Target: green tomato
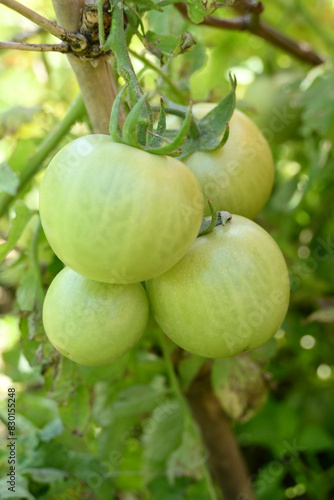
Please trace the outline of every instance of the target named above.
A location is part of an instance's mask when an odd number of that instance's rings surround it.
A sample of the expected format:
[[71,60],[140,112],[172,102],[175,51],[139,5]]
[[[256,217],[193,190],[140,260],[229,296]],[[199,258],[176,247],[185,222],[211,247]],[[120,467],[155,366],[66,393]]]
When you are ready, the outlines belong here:
[[40,191],[40,211],[43,228],[52,249],[65,264],[86,277],[97,281],[113,283],[137,283],[163,273],[182,258],[195,240],[201,224],[203,212],[203,198],[200,186],[195,177],[183,163],[173,158],[157,156],[123,144],[114,143],[108,135],[90,135],[78,139],[65,146],[52,160],[42,180]]
[[[270,148],[266,140],[254,122],[239,110],[235,110],[230,121],[230,132],[228,140],[224,146],[215,151],[196,152],[184,158],[183,162],[189,167],[199,180],[203,191],[205,200],[210,199],[218,211],[224,210],[253,219],[259,213],[266,203],[270,195],[274,179],[274,164]],[[200,103],[193,107],[194,117],[201,118],[216,106],[211,103]],[[208,204],[205,204],[205,215],[209,215],[210,211]]]
[[107,364],[123,355],[139,340],[147,325],[149,316],[149,309],[147,297],[142,284],[119,285],[102,283],[87,279],[69,268],[64,268],[55,278],[48,289],[43,308],[43,322],[46,333],[51,343],[61,354],[82,365],[95,366]]
[[287,269],[283,256],[278,246],[269,234],[255,223],[241,216],[233,215],[232,220],[223,226],[218,226],[209,234],[198,238],[184,258],[165,274],[147,282],[147,289],[153,314],[159,326],[175,343],[191,353],[210,358],[229,357],[250,349],[254,349],[266,343],[277,331],[284,319],[289,304],[289,281]]

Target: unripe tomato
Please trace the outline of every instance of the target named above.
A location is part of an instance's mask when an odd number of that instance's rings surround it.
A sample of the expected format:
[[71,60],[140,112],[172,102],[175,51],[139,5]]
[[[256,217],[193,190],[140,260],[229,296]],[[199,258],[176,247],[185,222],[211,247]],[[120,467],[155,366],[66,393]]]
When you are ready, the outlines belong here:
[[289,281],[287,269],[282,253],[272,237],[262,228],[255,223],[241,216],[233,215],[232,220],[224,226],[218,226],[209,234],[198,238],[184,258],[163,275],[147,282],[147,289],[153,314],[159,326],[175,343],[191,353],[210,358],[229,357],[263,345],[276,333],[286,314],[289,301]]
[[120,285],[102,283],[90,280],[78,274],[69,268],[64,268],[55,278],[48,289],[43,308],[43,321],[46,333],[50,341],[59,352],[70,359],[80,364],[91,366],[104,365],[120,357],[136,343],[144,331],[148,322],[149,310],[147,297],[142,284]]
[[157,156],[123,144],[114,143],[108,135],[90,135],[78,139],[65,146],[52,160],[42,180],[40,191],[40,211],[43,228],[52,249],[65,264],[88,278],[103,282],[116,283],[136,283],[163,273],[183,257],[195,239],[201,224],[203,212],[203,197],[199,183],[189,169],[181,162],[173,158]]
[[[230,132],[228,140],[224,146],[215,151],[197,152],[193,153],[182,160],[192,171],[198,179],[203,191],[205,200],[210,199],[218,211],[224,210],[253,219],[259,213],[266,203],[270,195],[274,179],[274,166],[271,151],[266,140],[254,122],[236,108],[230,121]],[[194,117],[201,118],[214,108],[216,104],[208,103],[200,103],[193,107]],[[205,204],[205,215],[209,215],[210,211],[208,204]]]

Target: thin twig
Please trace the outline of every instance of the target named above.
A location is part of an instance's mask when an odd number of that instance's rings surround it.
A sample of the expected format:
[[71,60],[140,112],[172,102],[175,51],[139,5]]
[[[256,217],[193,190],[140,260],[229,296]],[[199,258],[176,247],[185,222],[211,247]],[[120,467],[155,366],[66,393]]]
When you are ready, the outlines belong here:
[[30,43],[8,42],[0,42],[0,49],[6,49],[26,51],[47,52],[53,51],[55,52],[68,53],[71,51],[70,47],[67,43],[53,44],[34,44]]
[[[222,19],[209,16],[204,19],[202,24],[223,29],[244,31],[248,31],[257,36],[284,50],[300,60],[307,62],[315,66],[323,63],[325,60],[308,46],[305,42],[296,42],[277,30],[262,21],[258,12],[253,12],[231,19]],[[187,6],[182,2],[175,5],[175,6],[186,19],[191,22],[187,13]]]
[[21,4],[15,0],[0,0],[0,4],[1,3],[22,15],[51,34],[62,40],[64,42],[68,43],[75,51],[79,51],[84,50],[87,46],[87,40],[83,35],[79,34],[75,34],[68,31],[45,18],[36,12]]

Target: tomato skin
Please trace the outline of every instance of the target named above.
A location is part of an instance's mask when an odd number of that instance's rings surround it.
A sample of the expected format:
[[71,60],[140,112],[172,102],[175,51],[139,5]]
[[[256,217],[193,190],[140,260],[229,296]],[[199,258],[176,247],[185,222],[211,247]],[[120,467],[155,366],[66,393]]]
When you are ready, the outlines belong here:
[[121,356],[127,351],[139,340],[147,325],[149,316],[149,309],[147,297],[142,284],[121,285],[107,284],[90,280],[68,268],[64,268],[55,278],[48,289],[43,308],[43,322],[46,333],[50,341],[59,352],[70,359],[80,364],[90,366],[97,366],[109,363]]
[[246,350],[257,348],[267,342],[276,332],[284,319],[289,304],[289,281],[287,269],[282,253],[275,242],[267,232],[255,223],[241,216],[233,215],[232,220],[224,226],[218,226],[209,234],[198,238],[184,258],[165,274],[147,282],[147,287],[152,313],[162,330],[178,345],[190,352],[205,357],[214,358],[234,356]]
[[[210,199],[218,211],[224,210],[253,219],[262,210],[269,198],[274,183],[274,164],[270,148],[266,140],[254,122],[236,108],[230,121],[230,132],[228,140],[224,146],[215,151],[199,152],[193,153],[182,160],[192,171],[196,176],[201,184],[205,200]],[[201,118],[216,106],[211,103],[200,103],[193,107],[194,117]],[[205,202],[205,216],[210,214],[209,206]]]
[[65,264],[86,277],[97,281],[113,283],[136,283],[163,273],[183,257],[195,239],[201,224],[203,212],[203,196],[197,179],[183,163],[173,158],[153,155],[135,148],[113,142],[109,136],[100,134],[82,137],[65,146],[52,160],[42,180],[40,191],[40,211],[43,228],[52,249]]

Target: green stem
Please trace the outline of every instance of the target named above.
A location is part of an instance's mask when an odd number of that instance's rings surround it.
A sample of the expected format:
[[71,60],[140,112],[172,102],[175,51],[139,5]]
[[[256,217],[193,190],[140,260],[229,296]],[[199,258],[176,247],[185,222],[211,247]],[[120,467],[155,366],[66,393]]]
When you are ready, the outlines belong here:
[[119,74],[129,86],[130,91],[129,92],[130,105],[132,108],[143,95],[143,91],[137,79],[129,54],[125,34],[124,27],[123,0],[114,0],[113,2],[111,31],[104,48],[111,48],[116,59],[117,65],[117,70]]
[[172,81],[166,73],[160,68],[156,66],[150,61],[142,55],[141,55],[137,53],[131,49],[129,49],[129,52],[137,59],[141,61],[148,67],[152,69],[161,76],[161,77],[169,86],[173,92],[180,100],[183,104],[187,104],[187,100],[186,98],[178,88]]
[[105,42],[104,20],[103,12],[104,0],[98,0],[98,22],[99,34],[99,38],[100,46],[103,46]]
[[[105,44],[104,48],[111,48],[116,60],[118,73],[125,81],[129,86],[129,100],[130,108],[132,108],[143,95],[143,91],[135,73],[130,57],[124,29],[124,25],[123,0],[111,0],[112,10],[112,22],[110,34]],[[143,122],[148,121],[150,131],[153,127],[153,117],[151,108],[147,99],[143,108]],[[139,142],[143,144],[145,143],[146,135],[146,126],[141,124],[138,127]],[[148,120],[145,120],[146,116]]]
[[[69,131],[75,122],[83,116],[85,112],[85,105],[81,94],[76,98],[73,102],[64,118],[39,146],[35,155],[31,158],[29,158],[20,175],[18,190],[19,194],[29,181],[41,167],[43,162],[57,145],[60,141]],[[6,193],[0,193],[0,216],[3,216],[11,202],[17,197]]]
[[40,218],[38,217],[31,244],[31,259],[37,273],[39,277],[38,290],[38,300],[41,306],[44,300],[45,294],[42,283],[42,278],[41,271],[39,263],[38,255],[39,243],[39,239],[42,228]]
[[[172,389],[174,393],[177,398],[183,413],[185,420],[192,426],[198,437],[199,441],[202,441],[197,427],[194,423],[192,415],[190,410],[181,390],[177,377],[174,370],[174,367],[171,361],[167,344],[166,337],[161,329],[159,333],[159,338],[162,351],[168,375]],[[208,491],[212,500],[217,500],[217,496],[210,473],[206,465],[207,464],[203,464],[204,473],[204,477],[207,483]]]

